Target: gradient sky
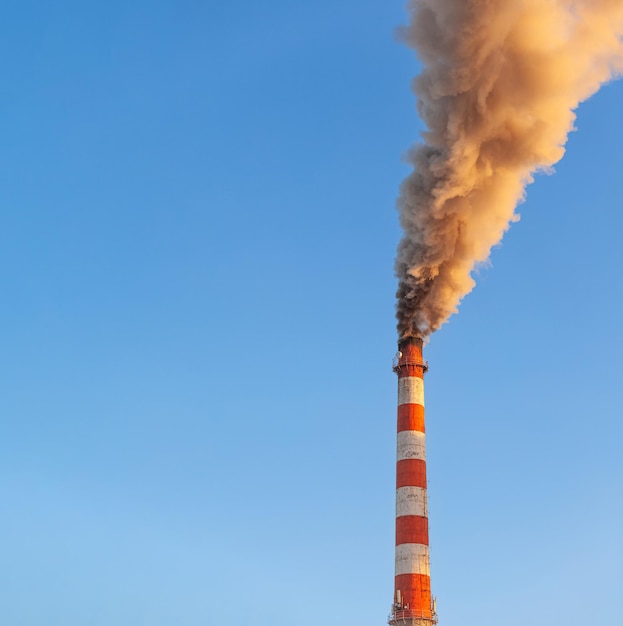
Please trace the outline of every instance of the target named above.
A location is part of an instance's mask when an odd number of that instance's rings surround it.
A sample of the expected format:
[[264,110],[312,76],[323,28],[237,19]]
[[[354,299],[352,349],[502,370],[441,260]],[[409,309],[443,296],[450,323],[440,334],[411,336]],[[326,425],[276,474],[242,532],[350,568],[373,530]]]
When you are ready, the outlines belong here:
[[[4,2],[1,28],[0,279],[4,303],[0,313],[0,623],[10,626],[355,626],[384,625],[393,591],[395,413],[393,259],[399,235],[394,202],[407,168],[400,157],[422,130],[408,85],[419,67],[409,51],[395,42],[392,30],[405,20],[402,1],[340,0],[217,3],[194,0],[133,0],[98,2]],[[432,579],[442,626],[611,625],[623,622],[622,378],[623,82],[611,84],[581,107],[566,155],[553,176],[540,176],[529,188],[521,216],[478,276],[478,286],[428,346],[427,413]]]

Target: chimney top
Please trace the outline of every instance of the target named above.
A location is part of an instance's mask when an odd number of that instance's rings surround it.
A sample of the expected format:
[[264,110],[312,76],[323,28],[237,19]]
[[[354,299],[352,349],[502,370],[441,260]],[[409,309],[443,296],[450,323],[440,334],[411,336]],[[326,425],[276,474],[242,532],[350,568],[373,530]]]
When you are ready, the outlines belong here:
[[399,350],[404,352],[409,350],[409,347],[412,346],[417,350],[422,351],[423,339],[419,337],[410,336],[400,338],[398,342],[398,346]]

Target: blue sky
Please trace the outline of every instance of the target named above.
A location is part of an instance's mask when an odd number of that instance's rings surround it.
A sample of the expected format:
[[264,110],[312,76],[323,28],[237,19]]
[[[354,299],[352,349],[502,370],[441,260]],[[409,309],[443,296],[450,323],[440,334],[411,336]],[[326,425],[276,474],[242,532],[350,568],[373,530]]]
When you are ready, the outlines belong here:
[[[0,278],[5,304],[0,311],[0,623],[14,626],[131,626],[383,624],[392,598],[395,417],[393,259],[399,233],[394,205],[399,183],[409,170],[400,157],[422,130],[408,86],[418,64],[391,34],[404,19],[402,2],[357,1],[200,3],[196,1],[25,2],[6,3],[1,21]],[[595,623],[617,624],[623,617],[619,593],[623,580],[621,418],[623,268],[621,195],[623,83],[610,84],[578,110],[577,129],[554,176],[538,176],[514,225],[460,310],[428,345],[427,418],[433,588],[445,626],[584,625],[588,614]]]

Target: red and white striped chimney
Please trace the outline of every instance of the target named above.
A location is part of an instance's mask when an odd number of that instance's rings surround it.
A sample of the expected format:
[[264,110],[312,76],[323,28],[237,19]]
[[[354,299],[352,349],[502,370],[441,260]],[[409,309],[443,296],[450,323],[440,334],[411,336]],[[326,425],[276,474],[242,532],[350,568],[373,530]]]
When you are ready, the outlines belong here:
[[389,625],[408,626],[430,626],[437,623],[435,600],[431,597],[426,469],[424,403],[424,374],[428,368],[422,357],[422,339],[410,337],[400,340],[398,354],[393,368],[398,376],[398,395],[396,493],[395,587],[392,610],[389,620]]

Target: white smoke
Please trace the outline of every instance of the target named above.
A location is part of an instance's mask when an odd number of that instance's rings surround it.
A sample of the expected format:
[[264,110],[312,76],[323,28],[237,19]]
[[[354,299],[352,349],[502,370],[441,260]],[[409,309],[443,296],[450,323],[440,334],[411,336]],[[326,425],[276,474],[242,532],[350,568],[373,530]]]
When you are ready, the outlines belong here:
[[409,155],[415,170],[402,184],[398,205],[404,235],[398,250],[396,269],[399,280],[397,313],[399,336],[426,336],[440,327],[456,311],[460,301],[475,286],[471,273],[475,265],[487,261],[492,246],[499,242],[512,221],[518,220],[515,210],[535,172],[549,169],[562,158],[568,133],[574,128],[574,109],[606,82],[623,73],[623,0],[410,0],[410,23],[400,31],[405,42],[415,50],[425,69],[413,82],[420,116],[428,128],[423,134],[424,143],[413,148]]

